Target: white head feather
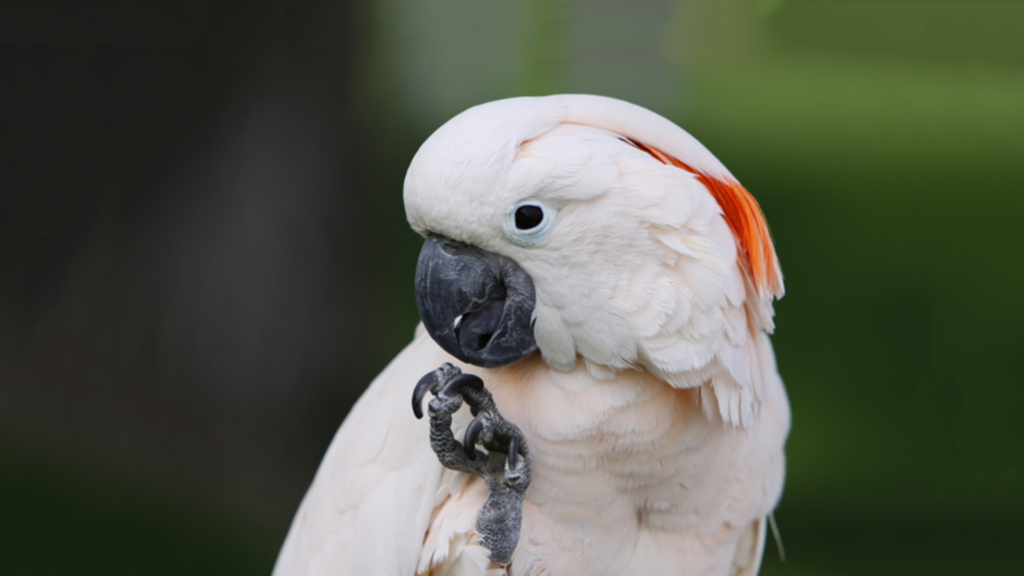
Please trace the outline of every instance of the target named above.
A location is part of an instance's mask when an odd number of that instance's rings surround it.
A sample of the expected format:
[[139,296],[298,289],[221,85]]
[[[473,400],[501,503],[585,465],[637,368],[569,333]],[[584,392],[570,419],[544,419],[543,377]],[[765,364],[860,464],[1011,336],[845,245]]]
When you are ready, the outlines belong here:
[[[581,357],[596,378],[611,378],[619,370],[642,367],[676,387],[708,386],[706,407],[734,425],[747,426],[757,414],[763,370],[775,370],[765,331],[772,331],[772,298],[783,295],[781,276],[766,228],[753,232],[737,229],[751,213],[727,214],[710,188],[746,195],[726,168],[696,139],[666,119],[643,108],[610,98],[578,94],[502,100],[471,108],[447,122],[424,143],[412,161],[405,182],[404,197],[408,219],[416,232],[440,234],[514,259],[533,279],[536,287],[535,336],[544,360],[556,370],[570,370]],[[536,202],[552,213],[554,225],[538,242],[526,244],[509,236],[506,221],[522,201]],[[739,241],[746,232],[755,236],[752,248]],[[748,251],[763,255],[753,264]],[[758,218],[761,212],[749,196]]]

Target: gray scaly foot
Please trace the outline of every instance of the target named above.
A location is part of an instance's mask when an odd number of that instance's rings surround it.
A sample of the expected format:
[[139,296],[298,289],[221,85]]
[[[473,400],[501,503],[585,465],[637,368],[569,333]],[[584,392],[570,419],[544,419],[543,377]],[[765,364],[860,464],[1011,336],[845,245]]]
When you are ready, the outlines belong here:
[[[487,501],[478,513],[476,525],[493,563],[500,566],[508,565],[518,541],[522,518],[522,508],[525,492],[532,478],[532,470],[526,441],[518,427],[501,416],[490,393],[478,376],[463,373],[449,362],[422,378],[416,386],[413,397],[413,412],[418,419],[422,417],[422,401],[428,391],[435,396],[428,404],[431,426],[430,439],[432,448],[442,464],[447,468],[483,477],[490,491]],[[466,429],[464,443],[457,442],[451,430],[452,416],[464,403],[468,404],[474,419]],[[477,449],[476,444],[487,448],[486,453]]]

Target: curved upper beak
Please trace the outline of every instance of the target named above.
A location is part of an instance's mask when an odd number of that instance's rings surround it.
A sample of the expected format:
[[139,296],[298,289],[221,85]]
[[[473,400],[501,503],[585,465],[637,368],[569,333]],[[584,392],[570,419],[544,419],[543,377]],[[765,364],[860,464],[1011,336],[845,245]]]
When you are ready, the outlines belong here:
[[420,254],[416,274],[416,298],[421,318],[428,333],[446,351],[463,362],[483,367],[494,367],[510,364],[527,356],[537,349],[532,323],[535,295],[533,282],[529,275],[511,259],[437,235],[431,235],[426,240]]

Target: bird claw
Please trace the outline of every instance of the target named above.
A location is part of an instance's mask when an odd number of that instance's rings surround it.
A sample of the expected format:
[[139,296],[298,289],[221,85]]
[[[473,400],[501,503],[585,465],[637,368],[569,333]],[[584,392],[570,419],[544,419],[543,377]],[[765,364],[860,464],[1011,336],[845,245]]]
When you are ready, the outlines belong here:
[[[481,410],[477,416],[472,420],[466,430],[463,443],[467,458],[472,461],[479,457],[488,458],[493,454],[503,455],[499,459],[503,465],[504,482],[511,482],[509,488],[517,489],[518,479],[521,478],[523,460],[528,457],[525,440],[519,428],[499,415],[488,410]],[[477,451],[475,445],[481,445],[488,450],[487,454]]]
[[484,410],[477,417],[472,420],[466,429],[463,444],[467,456],[471,461],[476,459],[476,451],[475,446],[480,437],[480,433],[484,430],[485,426],[484,420],[491,417],[490,412]]
[[[518,541],[525,492],[532,478],[532,470],[526,440],[519,428],[501,416],[490,393],[478,376],[464,373],[449,362],[423,377],[416,385],[413,395],[413,411],[417,418],[422,417],[422,402],[428,391],[435,396],[429,403],[431,446],[443,466],[484,478],[490,492],[487,500],[477,517],[477,528],[494,564],[507,565]],[[451,429],[452,416],[464,402],[469,406],[474,418],[466,429],[462,445],[455,439]],[[484,447],[487,453],[477,450],[476,445]]]
[[415,388],[412,401],[412,405],[414,414],[417,419],[421,419],[423,415],[422,408],[422,401],[428,391],[432,393],[436,396],[439,392],[441,386],[449,383],[458,376],[462,374],[460,369],[449,363],[445,363],[440,367],[428,373],[420,379]]

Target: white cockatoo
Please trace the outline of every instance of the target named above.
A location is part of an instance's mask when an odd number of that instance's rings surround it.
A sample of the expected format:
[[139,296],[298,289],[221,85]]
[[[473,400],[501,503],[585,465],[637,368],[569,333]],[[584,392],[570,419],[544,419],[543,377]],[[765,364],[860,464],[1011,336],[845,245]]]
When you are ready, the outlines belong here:
[[[582,95],[505,99],[471,108],[445,123],[418,149],[405,179],[404,198],[409,223],[426,239],[416,273],[416,296],[422,320],[413,340],[372,383],[339,429],[294,519],[275,568],[274,575],[340,574],[398,576],[455,574],[576,575],[749,575],[759,571],[768,518],[781,495],[790,411],[768,334],[773,330],[773,300],[783,294],[782,276],[765,220],[757,202],[704,146],[682,129],[652,111],[612,98]],[[427,391],[429,418],[419,419]]]

